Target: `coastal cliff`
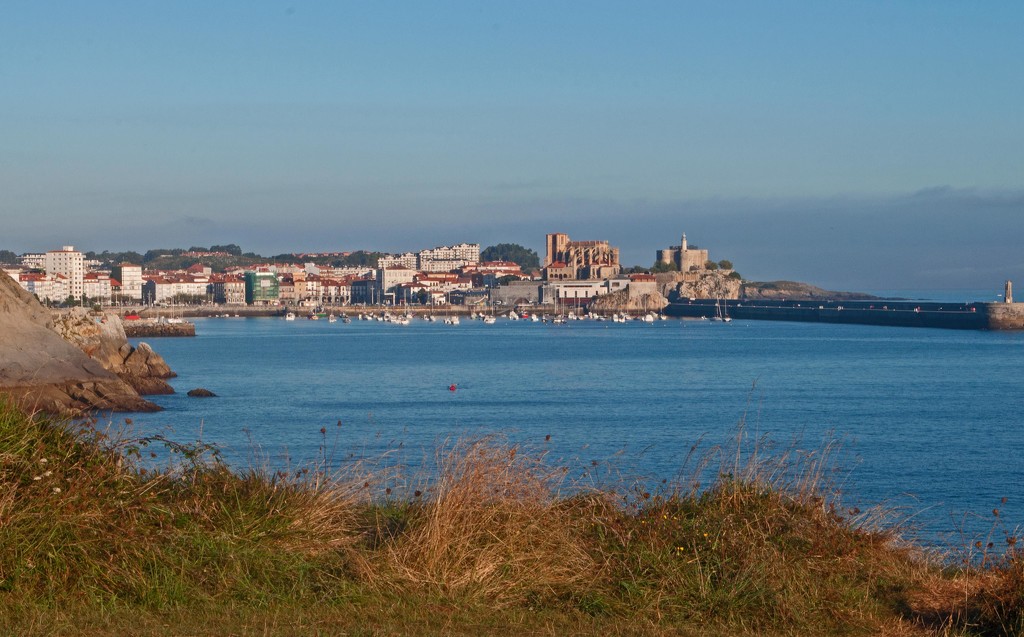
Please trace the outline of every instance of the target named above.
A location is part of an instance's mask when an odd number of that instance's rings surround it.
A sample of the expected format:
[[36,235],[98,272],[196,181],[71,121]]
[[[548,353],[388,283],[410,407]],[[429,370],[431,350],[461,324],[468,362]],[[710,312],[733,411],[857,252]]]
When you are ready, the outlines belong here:
[[740,291],[740,280],[731,276],[729,272],[719,271],[701,271],[684,273],[673,272],[656,274],[657,284],[660,292],[671,301],[683,299],[737,299]]
[[0,391],[24,408],[49,412],[78,413],[89,410],[134,411],[158,411],[159,407],[141,397],[136,385],[149,394],[158,389],[164,394],[171,389],[151,382],[155,377],[172,375],[164,362],[147,347],[132,348],[127,342],[117,320],[97,321],[82,313],[56,317],[8,276],[0,276]]

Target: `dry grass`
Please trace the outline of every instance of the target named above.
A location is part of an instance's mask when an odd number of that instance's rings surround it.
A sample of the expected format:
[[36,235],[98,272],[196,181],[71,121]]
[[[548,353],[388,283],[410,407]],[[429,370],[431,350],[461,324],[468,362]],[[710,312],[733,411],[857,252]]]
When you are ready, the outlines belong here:
[[[679,483],[622,485],[596,492],[565,484],[566,469],[547,465],[543,455],[492,438],[444,445],[435,462],[406,493],[383,489],[395,476],[367,474],[362,467],[334,475],[314,467],[291,472],[229,471],[207,445],[178,445],[158,438],[128,440],[94,426],[27,416],[0,403],[0,630],[25,634],[318,634],[508,634],[760,634],[1024,635],[1024,561],[1008,535],[1009,552],[949,567],[903,542],[881,516],[843,515],[834,499],[832,448],[773,451],[760,441],[747,442],[741,429],[731,447],[709,449]],[[180,462],[156,473],[138,461],[151,444],[168,444]],[[138,618],[130,631],[123,624],[127,617]]]
[[403,534],[385,545],[371,561],[377,575],[371,578],[375,586],[391,589],[425,589],[445,597],[467,596],[501,605],[515,604],[532,595],[557,598],[601,571],[585,545],[587,518],[572,516],[556,497],[563,472],[545,466],[540,457],[523,454],[519,448],[489,440],[456,443],[439,457],[436,481],[407,508]]

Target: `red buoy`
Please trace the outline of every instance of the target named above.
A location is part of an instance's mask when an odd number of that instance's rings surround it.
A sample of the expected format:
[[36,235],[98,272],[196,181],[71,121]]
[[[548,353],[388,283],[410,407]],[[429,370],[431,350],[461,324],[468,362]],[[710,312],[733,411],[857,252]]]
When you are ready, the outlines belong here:
[[453,392],[457,390],[457,385],[455,384],[451,384],[448,389]]

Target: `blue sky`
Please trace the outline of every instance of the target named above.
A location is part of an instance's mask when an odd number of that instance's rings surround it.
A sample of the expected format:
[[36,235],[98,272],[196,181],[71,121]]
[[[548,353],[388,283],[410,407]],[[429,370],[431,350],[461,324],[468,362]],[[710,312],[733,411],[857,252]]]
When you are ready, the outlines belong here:
[[35,251],[71,243],[86,249],[132,249],[234,243],[259,253],[366,248],[399,251],[463,241],[520,243],[541,250],[545,232],[564,231],[578,239],[607,239],[620,247],[626,264],[651,264],[655,249],[677,242],[680,232],[754,279],[791,278],[842,288],[998,287],[1004,277],[1024,278],[1024,4],[1017,2],[548,2],[7,2],[0,33],[0,249]]

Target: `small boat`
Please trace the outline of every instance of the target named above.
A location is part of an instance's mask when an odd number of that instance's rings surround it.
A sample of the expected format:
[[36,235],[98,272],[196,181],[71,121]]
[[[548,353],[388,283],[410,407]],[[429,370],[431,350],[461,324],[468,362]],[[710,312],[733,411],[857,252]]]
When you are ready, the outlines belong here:
[[289,321],[293,321],[297,318],[294,312],[287,312],[284,317],[284,320]]
[[328,317],[328,321],[329,323],[333,323],[337,322],[337,318],[335,315],[331,314]]
[[491,325],[496,323],[496,318],[493,316],[485,316],[482,320],[484,324]]

